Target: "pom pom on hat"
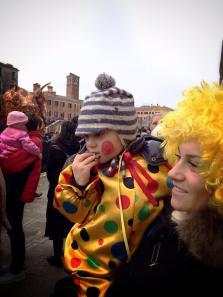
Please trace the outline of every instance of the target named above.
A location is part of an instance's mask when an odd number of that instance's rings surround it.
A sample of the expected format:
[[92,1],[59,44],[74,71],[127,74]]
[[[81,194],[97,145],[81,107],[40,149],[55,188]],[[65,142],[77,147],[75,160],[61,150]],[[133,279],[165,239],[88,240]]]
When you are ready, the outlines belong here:
[[114,78],[105,73],[102,73],[101,75],[100,73],[95,82],[96,89],[97,88],[99,90],[103,90],[114,87],[116,83]]

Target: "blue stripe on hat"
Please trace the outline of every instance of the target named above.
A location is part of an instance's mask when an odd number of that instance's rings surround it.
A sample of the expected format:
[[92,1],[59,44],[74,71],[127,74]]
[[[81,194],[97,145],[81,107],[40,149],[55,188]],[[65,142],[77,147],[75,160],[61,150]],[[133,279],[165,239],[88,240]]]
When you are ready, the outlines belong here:
[[114,102],[116,101],[112,102],[110,99],[110,101],[106,100],[108,101],[94,101],[86,100],[83,105],[84,106],[98,105],[98,106],[102,105],[100,106],[119,106],[123,107],[128,106],[134,106],[133,101],[125,102],[124,100],[123,102],[119,100],[120,101]]
[[100,109],[95,110],[89,109],[91,110],[81,110],[80,115],[90,115],[88,116],[95,115],[114,115],[118,116],[116,115],[123,116],[132,116],[136,115],[136,111],[135,110],[131,111],[119,111],[114,109],[110,110],[106,110]]

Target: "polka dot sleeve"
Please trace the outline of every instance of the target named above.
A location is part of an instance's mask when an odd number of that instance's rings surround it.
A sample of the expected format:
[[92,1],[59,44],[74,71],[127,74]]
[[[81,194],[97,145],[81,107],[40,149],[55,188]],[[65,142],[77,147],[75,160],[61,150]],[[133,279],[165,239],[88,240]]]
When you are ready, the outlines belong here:
[[86,190],[83,192],[73,185],[73,179],[72,166],[70,165],[62,171],[59,177],[59,182],[55,190],[54,203],[54,207],[72,222],[81,223],[84,221],[91,211],[95,206],[97,202],[97,192],[93,183],[87,186]]

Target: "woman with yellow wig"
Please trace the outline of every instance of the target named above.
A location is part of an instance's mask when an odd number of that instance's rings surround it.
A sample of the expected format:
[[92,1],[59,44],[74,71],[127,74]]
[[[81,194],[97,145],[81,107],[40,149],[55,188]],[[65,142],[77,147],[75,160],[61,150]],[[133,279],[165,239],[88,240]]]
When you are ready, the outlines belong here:
[[121,268],[108,292],[107,296],[121,296],[125,293],[129,296],[137,296],[137,292],[148,292],[154,289],[159,290],[181,288],[185,290],[197,289],[201,291],[222,289],[223,271],[223,114],[223,86],[216,84],[209,85],[203,82],[200,87],[194,87],[185,92],[183,100],[179,103],[177,109],[167,114],[161,122],[162,127],[159,135],[166,140],[163,142],[166,157],[173,167],[169,172],[169,183],[172,183],[172,195],[170,201],[166,201],[166,207],[154,223],[146,232],[140,246],[129,263]]

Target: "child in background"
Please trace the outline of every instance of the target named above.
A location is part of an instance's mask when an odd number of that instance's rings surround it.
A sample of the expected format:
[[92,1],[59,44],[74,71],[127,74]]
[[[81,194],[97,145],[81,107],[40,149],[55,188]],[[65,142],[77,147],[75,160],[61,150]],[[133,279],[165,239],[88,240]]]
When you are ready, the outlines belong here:
[[20,148],[22,148],[30,154],[38,157],[41,158],[41,154],[39,149],[30,138],[27,132],[26,125],[28,121],[28,117],[22,112],[18,111],[13,111],[8,114],[7,119],[7,128],[3,130],[3,131],[0,135],[0,158],[6,158],[15,152]]
[[76,136],[84,137],[87,150],[76,155],[72,164],[63,170],[59,178],[59,185],[56,187],[54,205],[62,214],[75,224],[68,235],[66,240],[64,257],[66,270],[70,272],[76,286],[77,292],[73,291],[72,296],[104,296],[107,289],[111,283],[113,274],[120,265],[130,259],[141,239],[145,230],[154,220],[163,208],[163,198],[170,194],[167,181],[168,165],[162,157],[159,140],[151,137],[136,139],[137,131],[137,117],[132,94],[115,87],[115,79],[105,74],[100,74],[95,83],[98,91],[92,92],[90,96],[86,97],[80,112]]

